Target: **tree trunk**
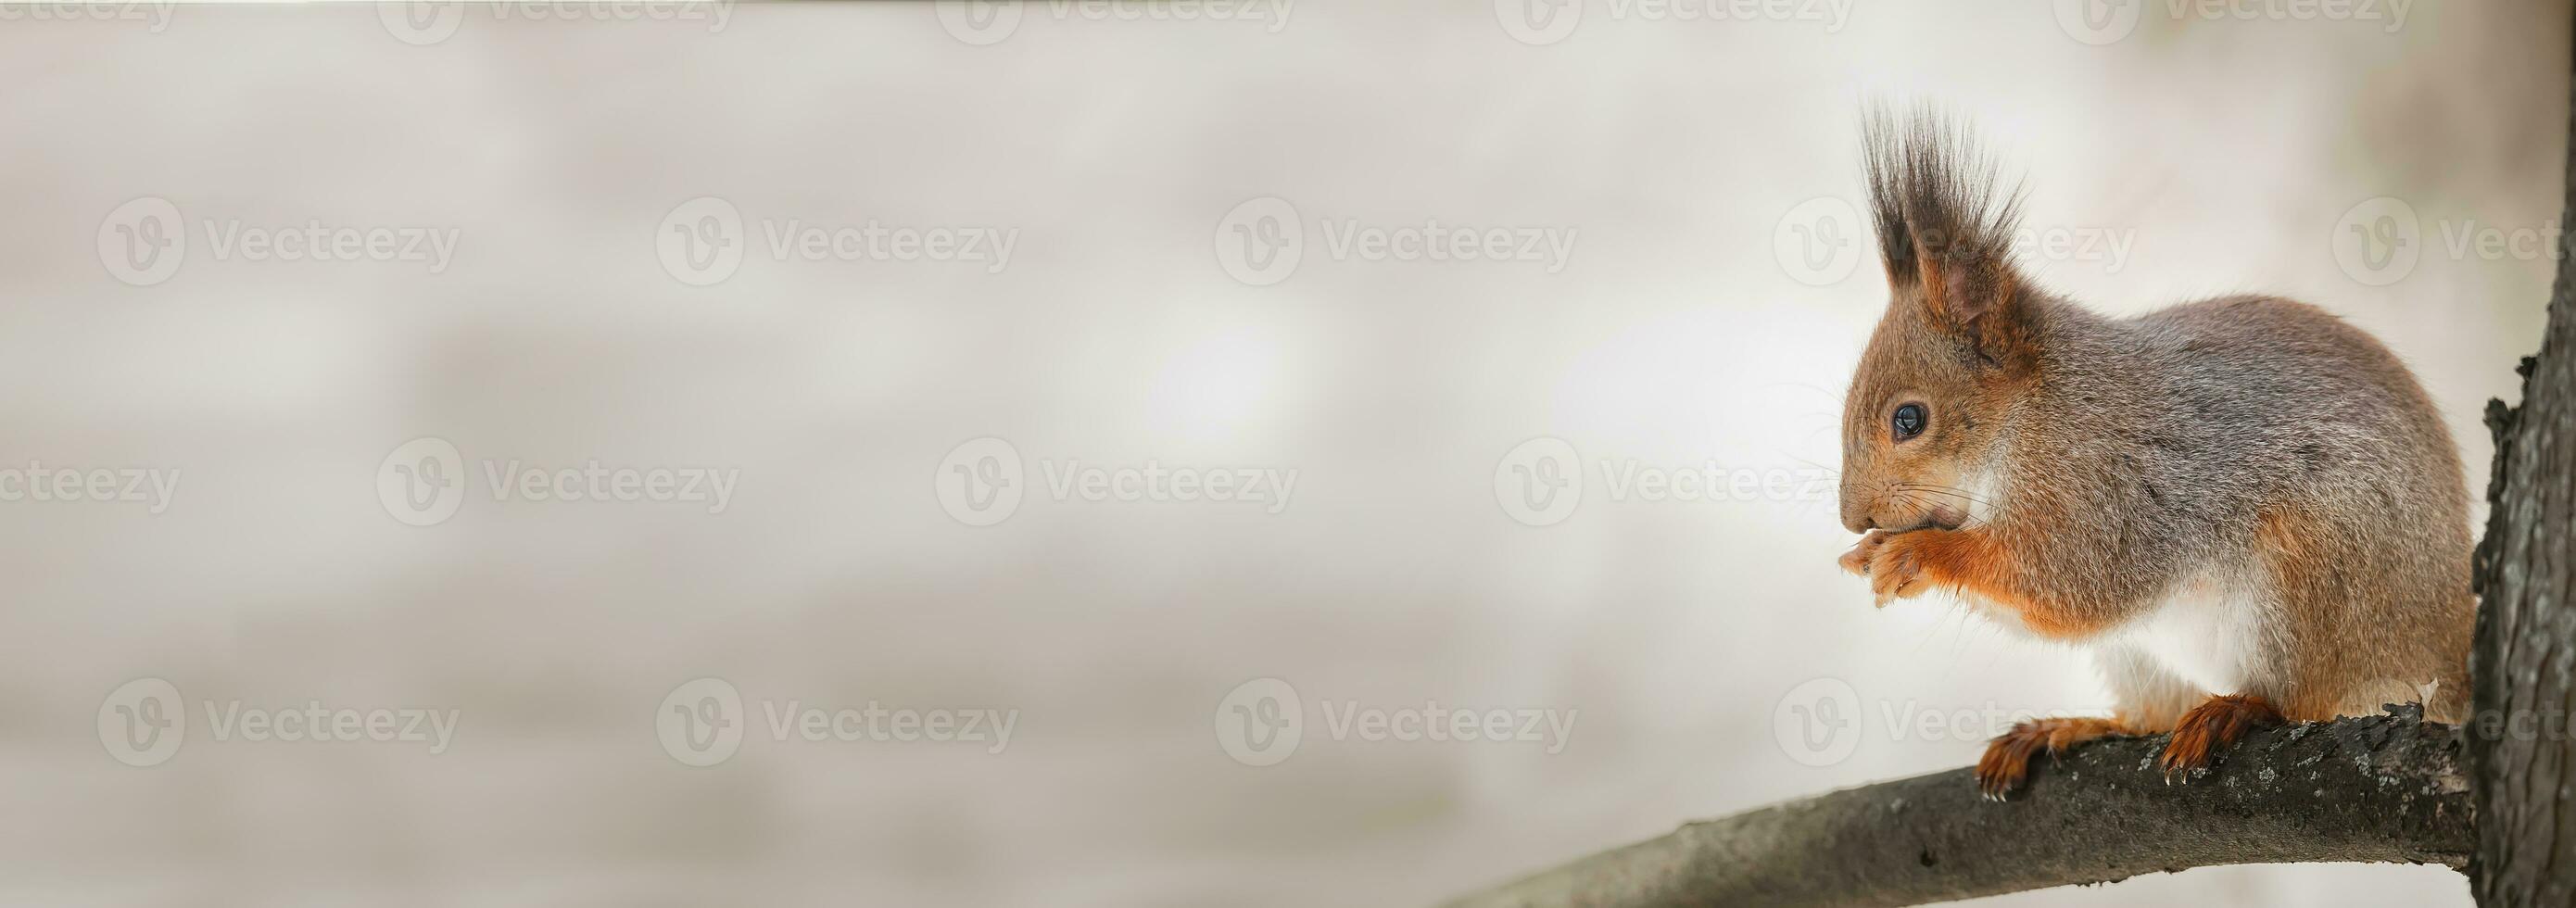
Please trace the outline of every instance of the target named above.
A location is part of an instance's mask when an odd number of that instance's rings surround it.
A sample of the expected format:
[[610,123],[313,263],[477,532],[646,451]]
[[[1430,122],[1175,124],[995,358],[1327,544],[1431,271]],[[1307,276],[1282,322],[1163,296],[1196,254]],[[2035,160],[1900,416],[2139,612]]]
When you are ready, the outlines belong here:
[[[2473,658],[2475,718],[2468,729],[2467,755],[2474,783],[2480,842],[2470,870],[2478,903],[2489,908],[2576,905],[2576,812],[2568,802],[2576,795],[2576,739],[2569,730],[2576,706],[2576,559],[2576,273],[2571,273],[2570,238],[2562,233],[2547,327],[2538,357],[2523,361],[2523,402],[2518,409],[2491,401],[2486,418],[2495,438],[2496,456],[2489,488],[2490,520],[2478,551],[2476,582],[2482,599]],[[2562,226],[2576,215],[2576,141],[2571,141]],[[2576,110],[2570,110],[2570,139],[2576,139]]]

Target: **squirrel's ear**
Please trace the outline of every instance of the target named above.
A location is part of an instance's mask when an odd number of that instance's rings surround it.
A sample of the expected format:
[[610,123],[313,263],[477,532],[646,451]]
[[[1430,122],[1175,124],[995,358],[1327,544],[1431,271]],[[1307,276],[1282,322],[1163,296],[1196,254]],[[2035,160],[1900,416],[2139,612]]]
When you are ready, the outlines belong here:
[[1903,118],[1882,109],[1866,115],[1863,122],[1864,161],[1873,221],[1890,282],[1900,298],[1911,288],[1932,324],[1970,343],[1980,357],[1997,365],[2026,361],[2031,343],[2029,292],[2011,264],[2020,197],[2018,190],[1998,187],[1995,167],[1964,130],[1954,129],[1938,111],[1919,110]]
[[1913,251],[1920,279],[1920,300],[1935,322],[1971,344],[1983,360],[1999,365],[2023,363],[2033,351],[2022,282],[2009,263],[1995,256],[1980,254],[1957,255],[1958,250],[1936,250],[1917,242]]

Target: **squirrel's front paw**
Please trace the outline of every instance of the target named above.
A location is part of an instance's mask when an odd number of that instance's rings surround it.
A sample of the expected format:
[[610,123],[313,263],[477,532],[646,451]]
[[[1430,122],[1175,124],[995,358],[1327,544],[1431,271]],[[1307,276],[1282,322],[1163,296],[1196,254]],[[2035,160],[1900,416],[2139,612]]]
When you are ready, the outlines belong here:
[[1891,534],[1881,530],[1870,530],[1849,550],[1838,558],[1838,565],[1847,572],[1856,576],[1869,577],[1871,561]]
[[1838,559],[1838,564],[1846,571],[1870,579],[1876,605],[1883,607],[1891,601],[1916,595],[1924,591],[1929,584],[1920,547],[1922,530],[1895,533],[1871,529],[1857,544]]
[[1917,534],[1924,530],[1887,535],[1880,539],[1869,556],[1866,576],[1870,579],[1877,606],[1882,607],[1893,600],[1912,597],[1924,591],[1929,585]]

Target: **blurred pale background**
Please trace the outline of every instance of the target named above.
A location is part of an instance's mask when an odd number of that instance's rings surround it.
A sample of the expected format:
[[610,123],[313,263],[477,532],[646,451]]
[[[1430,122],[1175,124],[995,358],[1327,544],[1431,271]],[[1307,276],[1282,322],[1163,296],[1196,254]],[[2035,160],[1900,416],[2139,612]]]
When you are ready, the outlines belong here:
[[[2568,66],[2563,3],[2419,1],[2370,21],[2178,14],[2167,4],[1809,2],[1778,6],[1299,2],[1174,20],[1143,6],[732,6],[593,16],[555,7],[5,8],[6,210],[0,214],[0,557],[14,589],[0,623],[0,902],[49,905],[1416,905],[1709,816],[1806,793],[1965,764],[2010,714],[2105,705],[2079,654],[2007,638],[1935,601],[1878,610],[1831,562],[1849,542],[1830,505],[1840,390],[1885,291],[1856,223],[1855,117],[1871,98],[1941,101],[2031,181],[2032,270],[2046,283],[2118,312],[2221,291],[2272,290],[2322,303],[2392,342],[2444,406],[2480,490],[2490,449],[2477,418],[2540,328],[2556,228]],[[2437,867],[2218,868],[1996,900],[2021,905],[2464,904],[2462,879]],[[1284,501],[1153,500],[1050,483],[1144,466],[1296,478]],[[624,501],[502,499],[512,468],[629,470]],[[1505,261],[1436,259],[1406,238],[1431,226],[1505,230]],[[1449,709],[1506,710],[1507,740],[1455,740]],[[1656,496],[1631,475],[1719,477],[1714,494]],[[400,733],[410,715],[453,717],[452,738]],[[687,484],[700,468],[734,481],[721,505]]]

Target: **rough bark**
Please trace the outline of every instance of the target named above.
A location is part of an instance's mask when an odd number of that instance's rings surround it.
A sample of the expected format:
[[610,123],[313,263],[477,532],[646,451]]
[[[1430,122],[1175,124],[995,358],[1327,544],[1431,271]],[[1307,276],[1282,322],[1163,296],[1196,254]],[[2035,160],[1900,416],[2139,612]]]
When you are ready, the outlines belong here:
[[[2479,548],[2476,581],[2482,599],[2473,660],[2475,718],[2467,728],[2467,759],[2476,790],[2480,843],[2470,874],[2479,904],[2488,908],[2576,905],[2576,792],[2576,737],[2569,730],[2576,707],[2576,561],[2576,273],[2571,273],[2576,239],[2562,235],[2546,333],[2538,357],[2523,362],[2523,402],[2518,409],[2491,401],[2487,415],[2497,452],[2489,488],[2490,518]],[[2576,109],[2571,109],[2568,185],[2560,224],[2576,216]]]
[[2418,721],[2409,707],[2393,714],[2271,729],[2251,735],[2218,766],[2168,783],[2152,762],[2165,737],[2110,739],[2086,745],[2053,765],[2043,758],[2027,791],[2007,803],[1985,802],[1965,769],[1870,785],[1686,826],[1667,836],[1614,850],[1452,904],[1457,908],[1524,906],[1910,905],[2221,864],[2309,861],[2363,861],[2465,864],[2476,841],[2458,731]]

